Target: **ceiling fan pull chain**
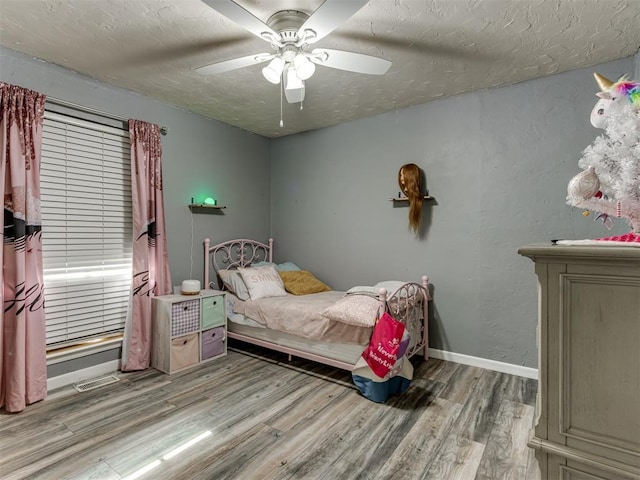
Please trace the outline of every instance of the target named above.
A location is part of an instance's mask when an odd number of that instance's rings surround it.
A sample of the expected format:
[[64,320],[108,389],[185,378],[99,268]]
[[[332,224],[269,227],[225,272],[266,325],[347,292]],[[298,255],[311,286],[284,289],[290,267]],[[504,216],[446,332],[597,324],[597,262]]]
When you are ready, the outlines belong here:
[[282,128],[284,124],[283,123],[283,95],[284,83],[282,80],[280,83],[280,127]]
[[[303,109],[304,94],[303,97],[301,101],[300,102],[300,111],[304,110]],[[302,86],[303,92],[305,87],[305,82],[301,80]]]

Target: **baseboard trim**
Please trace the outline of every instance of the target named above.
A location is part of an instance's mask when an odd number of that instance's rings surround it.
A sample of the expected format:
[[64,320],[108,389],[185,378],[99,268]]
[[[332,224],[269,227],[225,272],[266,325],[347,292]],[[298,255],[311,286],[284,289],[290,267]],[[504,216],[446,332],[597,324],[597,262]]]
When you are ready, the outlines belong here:
[[538,370],[533,368],[512,364],[452,352],[429,348],[429,356],[434,358],[486,369],[538,380]]
[[[538,370],[533,368],[516,365],[452,352],[429,348],[429,356],[434,358],[486,369],[533,379],[538,379]],[[51,378],[47,380],[47,385],[48,391],[59,388],[71,385],[75,383],[119,371],[120,360],[113,360],[104,363]]]
[[120,360],[114,360],[107,362],[90,367],[54,377],[47,379],[47,390],[49,391],[74,384],[86,380],[98,377],[106,374],[110,374],[118,371],[120,366]]

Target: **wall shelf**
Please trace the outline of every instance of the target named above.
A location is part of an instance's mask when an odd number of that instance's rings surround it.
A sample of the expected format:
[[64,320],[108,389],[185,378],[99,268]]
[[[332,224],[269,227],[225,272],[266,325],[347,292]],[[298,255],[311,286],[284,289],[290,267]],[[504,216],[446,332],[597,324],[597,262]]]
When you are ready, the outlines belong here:
[[203,204],[189,204],[188,207],[193,211],[198,210],[202,210],[219,211],[223,209],[226,209],[226,206],[217,205]]
[[[389,198],[389,201],[391,201],[395,203],[400,203],[407,202],[410,200],[406,197],[397,197],[395,198]],[[435,200],[435,198],[429,195],[424,195],[422,200],[426,201]]]

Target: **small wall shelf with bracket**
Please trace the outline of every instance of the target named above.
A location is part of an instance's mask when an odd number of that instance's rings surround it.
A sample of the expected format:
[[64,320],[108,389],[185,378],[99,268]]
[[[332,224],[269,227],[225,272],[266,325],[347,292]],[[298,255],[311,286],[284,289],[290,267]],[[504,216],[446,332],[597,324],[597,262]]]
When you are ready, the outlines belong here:
[[[408,203],[410,198],[406,197],[396,197],[394,198],[389,198],[389,201],[391,201],[395,203]],[[424,195],[423,198],[424,201],[428,201],[435,200],[435,198],[429,195]]]
[[188,204],[189,207],[193,212],[198,211],[206,211],[217,212],[222,213],[221,210],[226,209],[226,206],[206,204]]

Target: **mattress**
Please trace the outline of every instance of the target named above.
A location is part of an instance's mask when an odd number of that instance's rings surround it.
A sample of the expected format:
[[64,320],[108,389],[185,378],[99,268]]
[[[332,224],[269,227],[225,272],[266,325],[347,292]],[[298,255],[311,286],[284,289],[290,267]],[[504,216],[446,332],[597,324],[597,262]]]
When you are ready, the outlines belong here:
[[257,328],[229,322],[228,327],[229,332],[246,336],[266,342],[328,358],[352,364],[355,364],[368,342],[368,341],[363,344],[351,344],[330,342],[322,342],[315,340],[310,340],[288,333],[266,328]]

